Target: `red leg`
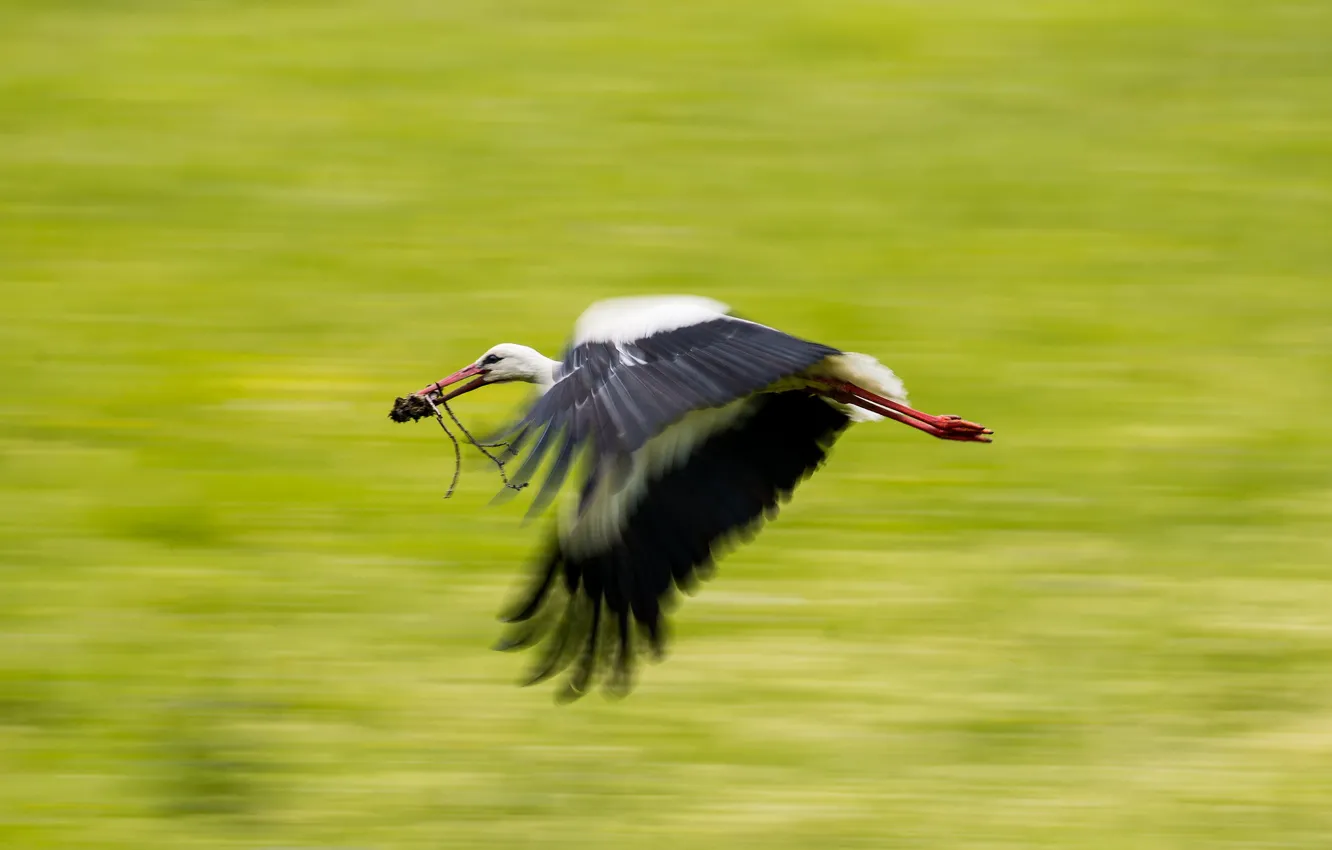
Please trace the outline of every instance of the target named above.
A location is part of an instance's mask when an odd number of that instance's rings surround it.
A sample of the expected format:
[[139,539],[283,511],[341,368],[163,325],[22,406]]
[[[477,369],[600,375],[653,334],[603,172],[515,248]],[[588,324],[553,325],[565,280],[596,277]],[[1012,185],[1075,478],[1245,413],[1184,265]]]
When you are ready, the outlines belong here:
[[992,430],[955,416],[935,416],[918,411],[903,404],[882,397],[851,383],[824,379],[823,383],[826,387],[821,393],[841,403],[854,405],[902,423],[941,439],[970,442],[991,442]]

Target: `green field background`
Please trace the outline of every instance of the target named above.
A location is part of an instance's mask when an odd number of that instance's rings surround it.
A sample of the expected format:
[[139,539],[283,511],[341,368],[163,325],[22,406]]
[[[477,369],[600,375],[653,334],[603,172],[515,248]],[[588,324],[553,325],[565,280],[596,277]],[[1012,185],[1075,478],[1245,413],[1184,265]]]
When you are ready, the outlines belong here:
[[[1332,3],[1115,0],[732,0],[669,2],[434,0],[218,2],[5,0],[0,6],[0,840],[3,848],[575,848],[1332,848],[1332,88]],[[785,513],[679,610],[670,660],[645,669],[631,698],[555,707],[550,688],[515,688],[526,659],[490,652],[496,621],[544,528],[520,523],[524,505],[486,506],[498,483],[482,459],[468,457],[459,494],[444,502],[452,451],[432,423],[395,427],[384,416],[393,397],[457,369],[500,340],[556,351],[583,306],[599,297],[660,292],[702,293],[797,334],[880,357],[902,374],[918,406],[993,426],[993,446],[942,443],[893,424],[855,427]],[[500,424],[524,396],[505,387],[468,397],[457,409],[475,427]]]

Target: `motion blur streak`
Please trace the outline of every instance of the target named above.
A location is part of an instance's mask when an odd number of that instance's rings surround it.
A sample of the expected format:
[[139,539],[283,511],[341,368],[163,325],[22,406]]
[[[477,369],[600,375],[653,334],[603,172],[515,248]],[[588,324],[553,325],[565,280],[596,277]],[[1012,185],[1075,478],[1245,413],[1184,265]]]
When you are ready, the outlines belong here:
[[[1332,831],[1332,449],[1323,428],[1332,418],[1332,6],[1325,2],[1081,0],[843,0],[660,2],[341,0],[331,3],[8,0],[0,14],[0,846],[8,848],[673,848],[1325,848]],[[673,658],[644,676],[632,701],[553,708],[547,695],[511,687],[523,661],[488,652],[497,611],[542,528],[517,529],[524,502],[487,510],[496,483],[480,457],[447,503],[448,446],[432,423],[395,426],[382,415],[389,401],[507,337],[553,353],[581,307],[602,297],[688,291],[738,305],[780,329],[882,358],[929,411],[964,413],[1003,435],[981,452],[895,428],[854,429],[794,503],[677,615]],[[506,420],[522,390],[469,395],[462,415],[480,433]]]

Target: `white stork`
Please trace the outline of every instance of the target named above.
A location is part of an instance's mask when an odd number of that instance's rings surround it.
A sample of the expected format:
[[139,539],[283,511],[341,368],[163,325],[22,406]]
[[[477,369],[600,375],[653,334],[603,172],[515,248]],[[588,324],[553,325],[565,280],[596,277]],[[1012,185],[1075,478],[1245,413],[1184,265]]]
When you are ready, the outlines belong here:
[[615,299],[593,304],[578,320],[561,362],[520,344],[497,344],[475,362],[415,393],[442,402],[487,385],[512,382],[534,383],[539,395],[508,431],[507,457],[528,453],[513,481],[527,483],[547,457],[551,466],[531,509],[536,513],[550,502],[578,460],[580,495],[561,516],[529,591],[502,620],[517,626],[496,648],[513,649],[547,644],[527,684],[540,682],[576,663],[562,696],[573,699],[586,692],[600,669],[609,667],[608,690],[621,693],[629,689],[637,642],[644,640],[658,658],[665,642],[664,605],[710,572],[715,554],[732,539],[750,536],[824,460],[828,449],[849,423],[890,418],[941,439],[989,443],[991,430],[954,416],[932,416],[907,407],[905,386],[892,371],[867,355],[845,352],[733,316],[726,305],[702,297],[674,296]]

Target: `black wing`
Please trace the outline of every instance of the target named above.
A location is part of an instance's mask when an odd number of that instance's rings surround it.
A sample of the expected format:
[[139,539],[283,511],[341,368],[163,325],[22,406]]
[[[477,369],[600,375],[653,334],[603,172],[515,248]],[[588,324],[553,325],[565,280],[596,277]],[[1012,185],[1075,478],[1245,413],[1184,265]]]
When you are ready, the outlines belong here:
[[497,648],[516,649],[544,642],[544,651],[527,684],[542,681],[577,663],[562,694],[568,700],[585,694],[601,669],[610,668],[609,690],[622,693],[629,689],[637,643],[644,641],[659,656],[666,638],[662,607],[672,600],[675,588],[689,589],[697,577],[708,577],[714,557],[729,541],[752,534],[792,493],[797,484],[821,465],[831,445],[849,422],[848,416],[821,399],[799,391],[758,395],[732,427],[716,431],[699,444],[679,466],[659,473],[622,517],[617,536],[575,556],[554,539],[528,592],[505,621],[518,624]]
[[567,350],[561,374],[554,386],[509,430],[511,457],[530,447],[529,455],[514,477],[520,484],[528,482],[546,457],[554,456],[549,473],[531,509],[536,513],[553,498],[579,452],[589,447],[594,457],[590,479],[595,480],[599,457],[620,456],[640,449],[646,441],[693,410],[720,407],[754,393],[840,352],[835,348],[810,342],[762,325],[728,317],[721,318],[653,334],[631,342],[583,342]]

